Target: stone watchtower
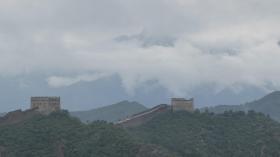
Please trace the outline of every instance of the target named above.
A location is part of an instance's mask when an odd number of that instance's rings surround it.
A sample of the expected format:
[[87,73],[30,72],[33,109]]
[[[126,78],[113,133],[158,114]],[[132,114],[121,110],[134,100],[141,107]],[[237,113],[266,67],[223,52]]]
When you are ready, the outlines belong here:
[[40,113],[44,114],[48,114],[52,112],[59,111],[61,108],[60,101],[60,97],[31,97],[31,109],[33,109],[40,112]]
[[172,98],[171,101],[171,105],[172,111],[179,111],[183,110],[186,111],[190,111],[190,112],[194,111],[194,100],[193,98],[188,100],[187,100],[183,98]]

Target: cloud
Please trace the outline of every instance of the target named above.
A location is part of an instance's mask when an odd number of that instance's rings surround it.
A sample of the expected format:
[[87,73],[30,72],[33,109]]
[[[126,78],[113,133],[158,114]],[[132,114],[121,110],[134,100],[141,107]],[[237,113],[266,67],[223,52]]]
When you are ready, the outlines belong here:
[[140,34],[126,35],[122,35],[118,37],[115,38],[115,41],[120,42],[134,42],[138,43],[143,47],[160,46],[169,47],[173,47],[177,39],[171,36],[151,36],[143,31],[144,32],[138,33]]
[[239,91],[245,84],[267,90],[280,89],[280,80],[279,65],[280,49],[279,45],[280,35],[279,9],[280,1],[276,0],[263,1],[259,0],[250,0],[245,2],[240,0],[219,1],[215,0],[133,0],[107,1],[87,0],[83,1],[65,0],[44,0],[39,2],[34,0],[14,0],[10,2],[0,1],[0,70],[1,76],[20,76],[25,74],[46,73],[49,86],[57,88],[67,86],[84,81],[89,82],[108,77],[112,74],[116,74],[121,78],[123,86],[129,93],[150,81],[164,87],[176,95],[185,95],[189,92],[203,85],[213,85],[218,91],[227,88]]
[[81,75],[73,77],[66,77],[56,76],[52,76],[47,79],[48,84],[52,87],[57,88],[68,86],[84,81],[85,82],[89,82],[98,80],[109,76],[108,74],[102,73],[98,73],[96,74],[91,74]]

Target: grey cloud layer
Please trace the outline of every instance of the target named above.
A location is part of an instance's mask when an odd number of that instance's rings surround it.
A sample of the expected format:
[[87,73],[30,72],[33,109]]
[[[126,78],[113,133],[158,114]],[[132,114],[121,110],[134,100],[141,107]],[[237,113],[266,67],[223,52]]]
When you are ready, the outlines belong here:
[[[78,1],[74,0],[44,0],[40,1],[30,0],[0,0],[0,72],[2,76],[12,76],[40,72],[45,72],[50,76],[46,79],[50,86],[57,88],[74,84],[81,81],[93,81],[118,74],[122,80],[124,88],[130,93],[143,84],[152,80],[177,95],[184,95],[190,91],[202,85],[213,84],[218,91],[227,88],[238,91],[242,89],[242,85],[250,85],[266,90],[272,90],[280,88],[280,75],[279,71],[280,65],[280,48],[278,43],[280,39],[280,12],[278,8],[280,1],[276,0],[250,0],[246,1],[236,0],[221,1],[215,0],[107,0],[103,1],[93,0]],[[119,41],[120,37],[125,37],[125,40]]]

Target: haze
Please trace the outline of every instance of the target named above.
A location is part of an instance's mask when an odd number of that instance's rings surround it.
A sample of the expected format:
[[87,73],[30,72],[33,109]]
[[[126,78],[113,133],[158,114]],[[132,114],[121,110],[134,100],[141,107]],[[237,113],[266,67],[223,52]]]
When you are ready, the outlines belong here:
[[245,1],[239,0],[220,1],[216,0],[85,0],[82,1],[71,0],[0,0],[0,113],[19,108],[28,108],[30,96],[61,96],[64,108],[72,110],[84,110],[117,102],[123,100],[134,100],[151,107],[160,103],[168,103],[170,97],[195,97],[197,107],[221,104],[237,104],[253,100],[271,91],[280,90],[280,43],[280,17],[280,0],[249,0]]

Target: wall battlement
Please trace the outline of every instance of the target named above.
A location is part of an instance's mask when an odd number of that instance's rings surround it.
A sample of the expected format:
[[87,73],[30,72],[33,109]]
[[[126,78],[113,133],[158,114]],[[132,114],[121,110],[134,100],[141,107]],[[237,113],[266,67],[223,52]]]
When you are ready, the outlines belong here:
[[60,98],[61,97],[31,97],[31,109],[35,109],[36,111],[40,111],[39,112],[44,114],[48,114],[52,112],[59,111],[61,109]]
[[180,110],[190,111],[190,112],[194,111],[194,99],[192,98],[188,100],[187,100],[183,98],[173,98],[172,97],[171,102],[172,111],[182,111]]
[[131,116],[132,117],[129,117],[116,123],[116,125],[119,125],[125,127],[133,127],[138,126],[150,120],[154,117],[159,114],[167,111],[170,110],[170,106],[169,106],[166,104],[163,104],[159,105],[147,110]]
[[190,112],[194,111],[194,99],[187,100],[183,98],[172,98],[171,101],[171,105],[163,104],[159,105],[147,110],[131,116],[132,117],[129,117],[116,123],[116,125],[120,125],[126,127],[133,127],[138,126],[150,120],[157,115],[164,112],[171,111],[186,111]]

